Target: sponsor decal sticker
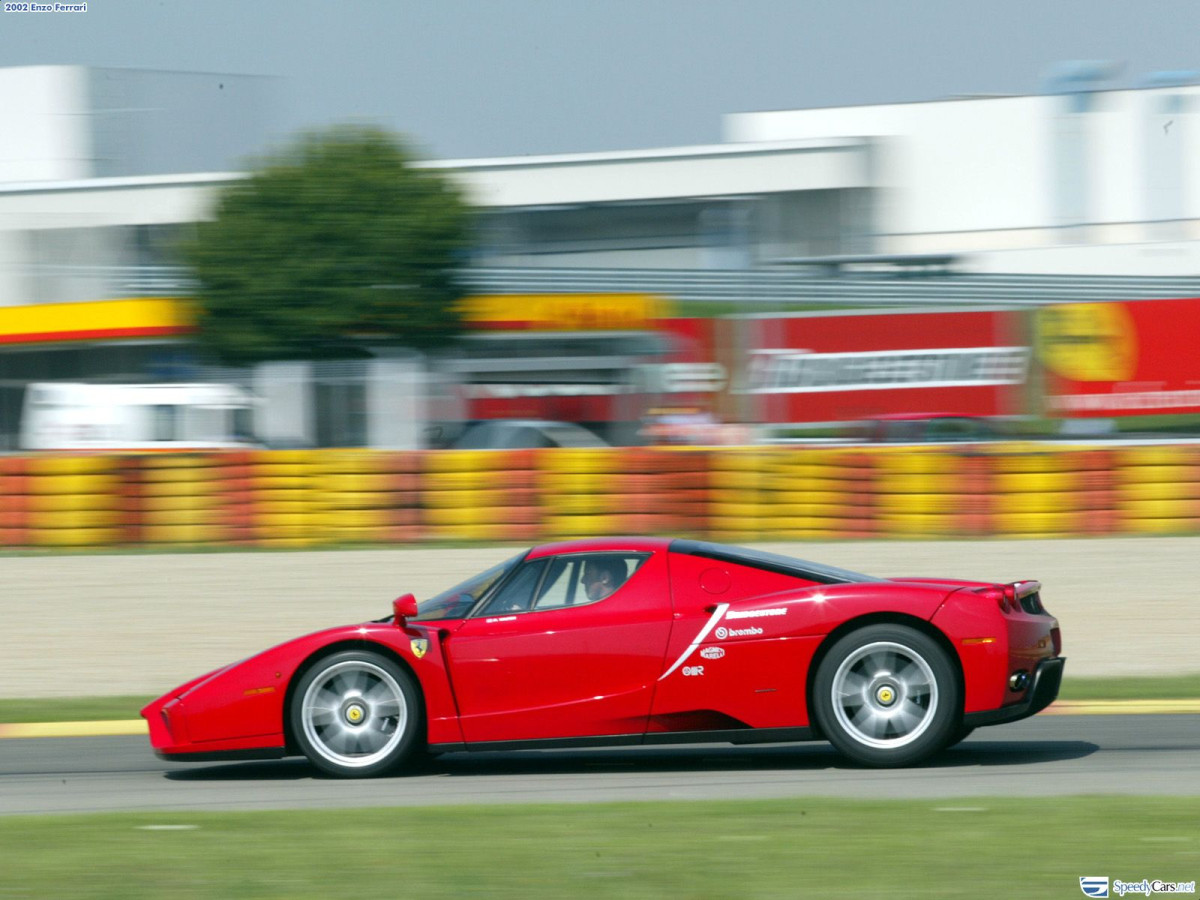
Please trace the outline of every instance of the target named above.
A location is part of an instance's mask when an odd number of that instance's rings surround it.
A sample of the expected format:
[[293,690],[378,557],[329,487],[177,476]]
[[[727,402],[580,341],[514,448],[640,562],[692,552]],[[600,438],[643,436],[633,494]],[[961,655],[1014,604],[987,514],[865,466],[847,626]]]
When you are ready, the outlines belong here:
[[[666,678],[676,670],[692,654],[729,608],[728,602],[718,605],[708,620],[697,635],[670,668],[659,677],[660,681]],[[722,628],[718,632],[726,630]]]
[[743,628],[729,628],[719,627],[714,633],[717,638],[723,640],[730,637],[754,636],[763,634],[763,629],[754,626]]
[[681,673],[685,676],[704,676],[704,666],[684,666]]
[[787,615],[788,608],[771,608],[773,609],[750,610],[738,611],[732,610],[727,613],[725,617],[726,620],[754,618],[773,617]]
[[423,638],[410,639],[410,647],[414,656],[419,659],[426,655],[429,643],[427,639]]
[[510,615],[511,616],[493,617],[486,618],[485,621],[488,624],[513,621],[518,617]]
[[706,659],[713,660],[723,658],[725,655],[725,650],[720,647],[706,647],[700,651],[700,656]]

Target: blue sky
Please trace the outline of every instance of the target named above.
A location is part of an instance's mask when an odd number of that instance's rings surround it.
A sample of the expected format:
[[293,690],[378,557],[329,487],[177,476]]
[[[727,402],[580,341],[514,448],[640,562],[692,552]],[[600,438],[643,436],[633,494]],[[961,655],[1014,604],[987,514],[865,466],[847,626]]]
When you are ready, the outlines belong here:
[[454,158],[671,146],[720,141],[722,112],[921,100],[960,94],[1036,92],[1049,66],[1064,59],[1102,59],[1121,65],[1112,86],[1132,86],[1151,71],[1200,69],[1200,4],[1193,0],[1059,0],[984,2],[973,0],[500,0],[242,0],[119,0],[89,0],[87,13],[0,13],[0,65],[73,64],[272,75],[280,77],[281,124],[287,131],[343,120],[370,121],[409,135],[427,156]]

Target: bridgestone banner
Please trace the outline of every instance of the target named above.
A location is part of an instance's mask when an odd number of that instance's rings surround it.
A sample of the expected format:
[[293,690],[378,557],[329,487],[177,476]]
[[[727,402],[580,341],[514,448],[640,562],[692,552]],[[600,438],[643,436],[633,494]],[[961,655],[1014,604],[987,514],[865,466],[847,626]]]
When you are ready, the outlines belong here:
[[982,416],[1015,414],[1022,411],[1032,352],[1025,340],[1018,311],[935,312],[875,312],[744,317],[734,327],[742,336],[743,357],[731,391],[742,396],[742,413],[753,421],[776,424],[848,421],[882,415],[910,413],[948,413]]

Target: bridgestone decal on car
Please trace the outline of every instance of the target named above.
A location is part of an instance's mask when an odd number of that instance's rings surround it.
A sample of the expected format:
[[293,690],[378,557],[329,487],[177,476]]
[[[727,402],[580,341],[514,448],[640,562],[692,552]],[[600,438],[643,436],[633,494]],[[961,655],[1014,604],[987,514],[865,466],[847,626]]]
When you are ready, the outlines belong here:
[[730,607],[728,603],[719,604],[708,621],[691,643],[669,669],[658,679],[663,680],[675,671],[694,651]]
[[726,620],[783,616],[787,614],[788,608],[773,608],[769,609],[742,611],[730,611],[725,615]]

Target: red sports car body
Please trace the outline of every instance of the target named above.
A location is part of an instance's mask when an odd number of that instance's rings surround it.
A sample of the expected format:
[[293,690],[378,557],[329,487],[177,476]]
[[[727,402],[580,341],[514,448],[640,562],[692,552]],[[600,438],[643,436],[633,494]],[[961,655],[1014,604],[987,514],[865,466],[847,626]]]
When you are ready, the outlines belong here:
[[882,579],[778,555],[707,542],[646,538],[607,538],[538,546],[418,605],[410,594],[394,602],[394,616],[298,638],[179,686],[144,708],[152,744],[162,758],[184,760],[276,757],[301,753],[327,774],[358,777],[395,769],[422,747],[434,752],[712,741],[743,743],[824,739],[861,764],[889,766],[913,764],[964,738],[974,727],[1022,719],[1043,709],[1057,696],[1064,660],[1058,623],[1041,605],[1037,581],[997,584],[921,578]]

